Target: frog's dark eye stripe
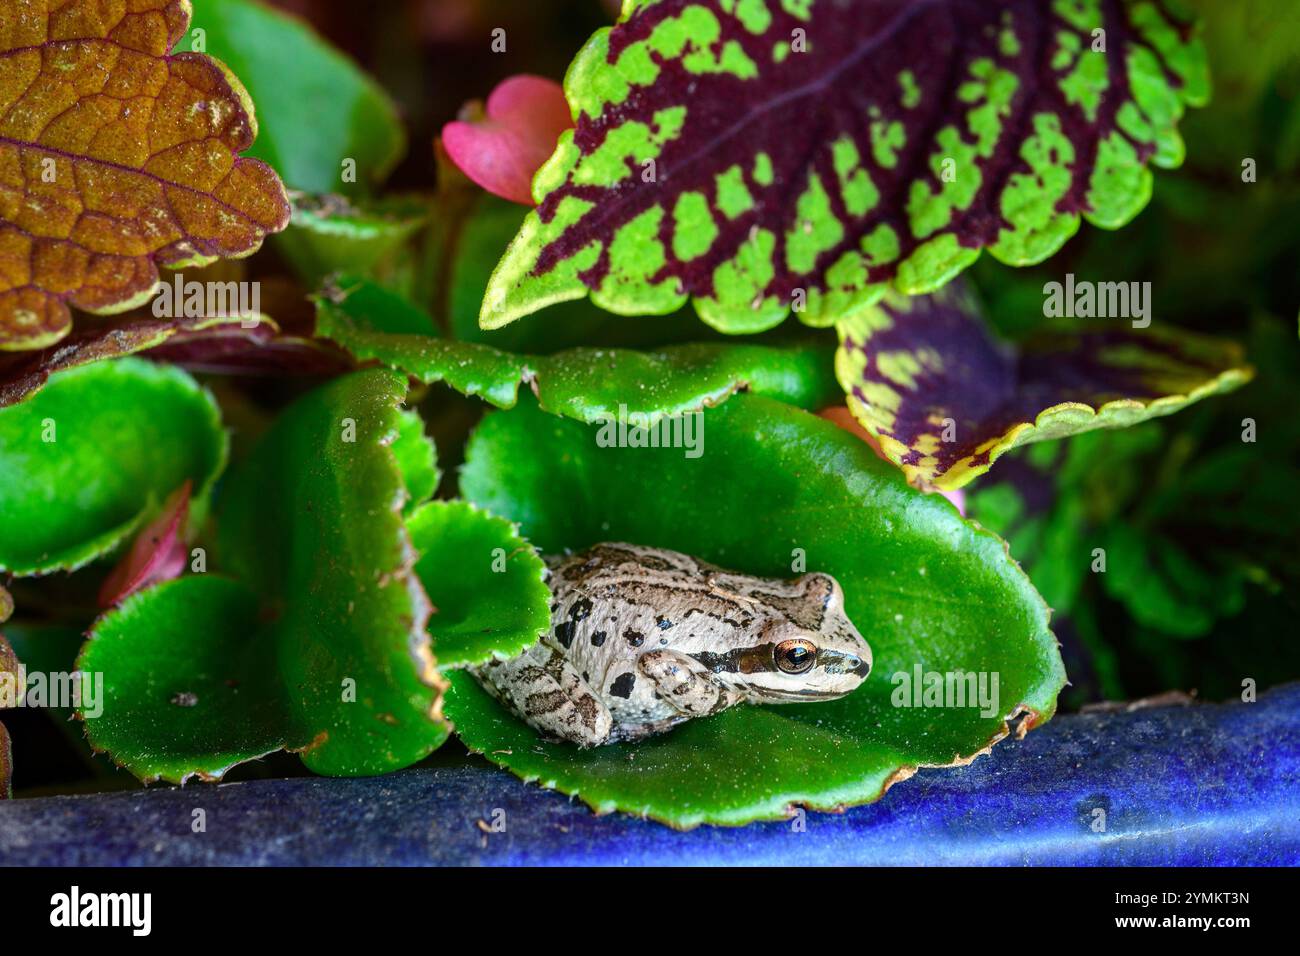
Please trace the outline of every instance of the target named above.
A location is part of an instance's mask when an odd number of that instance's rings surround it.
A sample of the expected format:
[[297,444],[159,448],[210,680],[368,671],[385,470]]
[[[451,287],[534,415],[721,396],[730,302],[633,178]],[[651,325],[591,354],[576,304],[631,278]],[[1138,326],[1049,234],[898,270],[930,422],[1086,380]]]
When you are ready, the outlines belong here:
[[764,644],[758,646],[735,648],[725,653],[699,652],[689,655],[714,673],[736,673],[749,674],[774,671],[776,667],[770,645]]

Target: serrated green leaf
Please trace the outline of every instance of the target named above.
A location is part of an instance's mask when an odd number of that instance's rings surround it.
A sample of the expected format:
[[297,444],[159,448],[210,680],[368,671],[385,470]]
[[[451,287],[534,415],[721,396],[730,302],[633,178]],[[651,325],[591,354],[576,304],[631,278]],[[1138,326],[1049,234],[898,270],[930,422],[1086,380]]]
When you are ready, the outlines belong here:
[[437,463],[436,449],[432,440],[425,434],[423,421],[416,412],[403,410],[398,415],[398,434],[391,447],[406,488],[407,499],[404,510],[408,515],[433,496],[441,479],[441,473]]
[[[824,808],[870,801],[915,766],[965,761],[1003,734],[1005,717],[1028,709],[1036,722],[1051,716],[1064,676],[1044,604],[997,537],[965,522],[946,500],[917,493],[860,441],[819,418],[760,396],[738,396],[705,414],[705,453],[689,460],[679,448],[598,448],[595,429],[541,412],[530,403],[488,416],[471,440],[460,486],[468,499],[521,523],[525,535],[547,554],[605,541],[623,541],[675,549],[745,573],[787,577],[801,552],[809,570],[830,572],[843,584],[847,612],[872,647],[876,669],[860,690],[840,701],[798,706],[735,708],[634,745],[611,745],[588,751],[546,742],[495,703],[465,674],[454,674],[445,709],[465,744],[524,777],[578,796],[600,810],[621,809],[686,827],[705,822],[736,824],[784,815],[792,803]],[[904,708],[891,705],[895,674],[928,671],[998,672],[1000,703],[988,718],[969,708]]]
[[431,212],[429,202],[415,197],[353,202],[342,196],[291,194],[293,213],[289,228],[278,237],[277,243],[306,285],[315,288],[329,275],[342,270],[363,274],[395,278],[405,264],[402,260],[413,255],[408,247],[411,241],[426,225]]
[[318,298],[317,334],[332,340],[362,361],[377,361],[402,370],[427,384],[442,382],[466,395],[479,396],[501,409],[515,406],[521,383],[529,383],[545,410],[589,423],[619,417],[621,405],[626,419],[650,424],[662,418],[716,405],[741,390],[770,396],[812,410],[839,401],[828,349],[813,342],[784,347],[715,343],[676,344],[649,353],[620,349],[573,348],[546,356],[514,355],[485,345],[435,338],[427,331],[431,322],[398,295],[363,280],[339,279],[332,290]]
[[1012,448],[1102,428],[1121,428],[1173,413],[1204,398],[1234,390],[1249,381],[1253,374],[1238,343],[1175,330],[1099,327],[1034,337],[1014,347],[998,341],[987,327],[977,304],[959,284],[933,296],[908,298],[891,295],[856,318],[836,325],[842,342],[836,360],[837,373],[855,417],[880,443],[882,450],[918,487],[960,488],[988,470],[999,457]]
[[0,514],[4,514],[4,529],[0,539],[0,569],[19,575],[42,574],[57,570],[73,570],[107,553],[127,538],[176,487],[192,479],[196,500],[205,498],[225,465],[228,443],[214,399],[185,372],[132,357],[70,369],[52,376],[44,389],[24,402],[0,410]]
[[545,583],[545,567],[540,557],[511,523],[463,501],[427,503],[407,520],[414,547],[421,555],[415,570],[435,609],[428,624],[440,669],[482,664],[493,657],[511,657],[533,644],[550,628],[549,591]]
[[779,324],[793,308],[809,324],[831,324],[872,305],[890,284],[909,295],[935,291],[974,261],[984,247],[1009,265],[1033,264],[1050,256],[1078,229],[1081,217],[1107,229],[1123,226],[1148,203],[1153,178],[1146,164],[1176,167],[1184,156],[1177,125],[1186,105],[1200,105],[1209,95],[1205,55],[1195,31],[1150,0],[997,3],[847,4],[833,0],[640,0],[627,4],[618,25],[598,31],[578,55],[566,76],[565,91],[576,122],[532,183],[537,204],[499,265],[482,302],[480,324],[493,329],[552,304],[584,297],[623,315],[672,312],[691,298],[704,322],[730,333],[756,332]]
[[224,487],[218,522],[221,574],[190,575],[137,594],[97,623],[78,663],[80,670],[105,674],[104,714],[86,722],[90,741],[143,780],[217,779],[233,765],[281,748],[299,750],[309,769],[331,775],[366,775],[407,767],[439,746],[449,732],[438,714],[442,682],[435,669],[424,625],[430,608],[413,570],[416,557],[401,517],[410,486],[429,487],[401,474],[393,443],[403,440],[405,380],[386,370],[368,370],[335,380],[300,399],[281,416]]

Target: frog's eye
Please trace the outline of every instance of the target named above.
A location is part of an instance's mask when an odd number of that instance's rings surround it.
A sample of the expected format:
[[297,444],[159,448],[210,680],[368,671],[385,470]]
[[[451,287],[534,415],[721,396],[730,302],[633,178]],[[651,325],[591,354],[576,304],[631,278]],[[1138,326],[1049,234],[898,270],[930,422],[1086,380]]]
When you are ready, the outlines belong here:
[[801,674],[811,669],[815,662],[817,651],[816,646],[809,641],[801,639],[793,639],[784,641],[777,645],[774,651],[774,656],[777,667],[783,672],[790,674]]

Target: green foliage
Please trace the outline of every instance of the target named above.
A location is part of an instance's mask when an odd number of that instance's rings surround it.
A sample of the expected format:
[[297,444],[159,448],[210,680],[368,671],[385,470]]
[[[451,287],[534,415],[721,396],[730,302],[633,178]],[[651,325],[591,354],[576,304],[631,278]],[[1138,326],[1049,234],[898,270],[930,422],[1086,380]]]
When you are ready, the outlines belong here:
[[878,440],[885,454],[918,486],[954,489],[973,481],[1011,448],[1103,428],[1121,428],[1173,413],[1207,397],[1234,390],[1249,381],[1252,374],[1236,342],[1155,328],[1115,328],[1096,324],[1033,336],[1014,346],[999,341],[986,326],[978,304],[958,282],[934,296],[906,298],[893,295],[855,318],[836,325],[842,343],[836,357],[837,373],[856,419]]
[[[382,182],[406,150],[406,137],[391,100],[381,87],[301,22],[252,0],[204,0],[196,5],[190,31],[176,49],[192,50],[197,30],[203,30],[205,49],[237,73],[256,106],[260,135],[250,154],[263,159],[275,168],[289,188],[314,193],[363,193]],[[345,178],[345,163],[354,163],[354,179]]]
[[[678,550],[748,573],[788,577],[800,553],[810,569],[833,573],[845,589],[847,612],[874,649],[875,672],[857,692],[843,700],[812,705],[736,709],[685,724],[665,737],[587,751],[544,742],[462,676],[456,675],[445,707],[465,743],[521,775],[577,795],[602,811],[617,808],[688,827],[701,822],[736,823],[781,816],[792,802],[824,808],[873,800],[907,768],[965,760],[1002,735],[1005,720],[1024,707],[1041,720],[1051,716],[1064,676],[1044,604],[996,537],[967,524],[944,499],[918,494],[856,439],[819,419],[765,397],[739,396],[705,413],[706,454],[694,461],[678,449],[600,448],[593,428],[542,412],[530,403],[488,416],[471,441],[461,483],[466,498],[521,523],[524,533],[545,552],[584,548],[600,541],[630,541]],[[1001,678],[996,711],[982,716],[978,708],[916,709],[892,705],[893,676],[918,666],[924,671],[997,672]]]
[[[966,762],[1000,737],[1019,713],[1036,724],[1062,706],[1192,686],[1211,697],[1300,675],[1300,644],[1288,638],[1300,609],[1300,428],[1294,415],[1300,144],[1294,18],[1284,0],[1192,0],[1207,29],[1184,25],[1175,5],[1131,0],[1020,4],[846,4],[830,0],[634,0],[579,51],[565,83],[576,124],[534,180],[534,211],[481,194],[429,152],[430,136],[496,79],[451,64],[483,61],[483,22],[509,26],[510,50],[500,69],[558,76],[597,12],[490,0],[463,45],[411,29],[396,15],[318,4],[322,29],[358,50],[399,48],[367,62],[402,105],[309,27],[253,0],[202,0],[178,50],[201,44],[244,82],[261,126],[254,148],[294,192],[291,228],[251,262],[225,264],[221,278],[263,282],[269,315],[252,331],[216,316],[88,319],[59,344],[19,309],[26,351],[0,359],[0,572],[0,619],[26,664],[50,671],[77,665],[107,678],[104,714],[81,714],[89,741],[142,780],[218,779],[235,765],[287,749],[320,774],[381,774],[422,760],[452,732],[492,762],[590,803],[685,826],[779,818],[795,804],[827,809],[873,800],[916,767]],[[492,701],[462,668],[521,651],[550,626],[543,556],[612,539],[670,548],[756,575],[833,572],[877,665],[858,693],[827,704],[735,708],[645,741],[584,751],[543,739]],[[196,491],[188,542],[204,560],[94,620],[104,557],[121,551],[186,479]],[[1043,327],[1045,288],[1069,274],[1081,282],[1152,281],[1153,327]],[[900,707],[895,684],[917,672],[998,675],[994,707]],[[701,410],[703,456],[678,448],[605,447],[601,423],[624,413],[633,424]],[[52,288],[95,290],[96,268],[15,243],[10,258]],[[809,413],[842,403],[845,395],[882,453]],[[954,286],[926,299],[989,249],[972,271],[988,326]],[[965,485],[970,521],[905,481],[925,487]],[[116,277],[138,292],[152,280],[126,251]],[[1184,117],[1208,92],[1202,32],[1216,76],[1216,102]],[[9,740],[0,726],[0,796],[8,790]],[[214,72],[222,105],[249,105]],[[418,148],[380,194],[406,149],[405,121]],[[1252,380],[1237,347],[1249,318]],[[224,416],[236,440],[226,479]],[[959,426],[951,448],[937,432],[947,418]],[[1092,50],[1093,27],[1108,29],[1107,50]],[[125,237],[148,215],[116,217]],[[205,170],[198,150],[178,168]]]
[[361,360],[379,362],[404,371],[426,384],[442,382],[465,395],[477,396],[500,408],[514,408],[521,384],[530,383],[545,410],[586,422],[619,417],[621,405],[630,421],[646,423],[719,403],[741,389],[767,395],[813,410],[838,402],[829,349],[813,342],[785,347],[707,343],[672,345],[647,353],[623,349],[574,348],[546,356],[514,355],[482,344],[440,338],[432,328],[432,320],[399,296],[366,281],[341,277],[318,300],[317,334],[332,340]]
[[403,433],[404,381],[388,371],[372,370],[339,379],[294,403],[232,474],[218,516],[221,572],[183,577],[136,595],[98,622],[78,663],[81,670],[106,674],[104,714],[86,722],[91,742],[143,780],[219,779],[231,766],[281,748],[301,751],[306,765],[321,774],[364,775],[399,769],[427,755],[445,739],[448,727],[437,717],[441,687],[424,629],[430,608],[413,570],[417,557],[401,519],[408,484],[428,490],[429,482],[403,478],[392,445]]
[[413,544],[421,557],[414,569],[434,607],[429,626],[439,667],[448,668],[484,663],[493,657],[509,658],[535,643],[550,625],[545,567],[540,557],[511,523],[462,501],[429,503],[419,508],[407,521]]
[[440,240],[431,244],[429,273],[436,274],[437,295],[429,295],[440,326],[458,341],[486,343],[504,351],[528,354],[548,354],[575,347],[648,348],[683,342],[723,337],[700,324],[689,308],[664,316],[627,316],[612,320],[610,315],[586,299],[556,304],[539,315],[527,317],[498,330],[481,329],[477,316],[497,260],[522,225],[527,212],[515,204],[484,193],[471,198],[456,196],[465,208],[459,209],[445,196],[438,217],[447,219]]
[[126,358],[78,367],[52,376],[46,388],[24,402],[0,410],[0,510],[5,526],[0,538],[0,569],[23,576],[75,569],[113,550],[144,522],[172,491],[188,479],[193,480],[196,501],[206,497],[225,464],[228,446],[216,402],[192,377],[176,368]]
[[[1080,436],[1063,445],[1041,445],[1014,454],[968,495],[970,515],[1006,538],[1038,588],[1055,611],[1075,622],[1110,676],[1103,684],[1112,698],[1172,686],[1197,687],[1206,695],[1236,694],[1246,676],[1263,686],[1294,676],[1297,657],[1280,637],[1300,589],[1300,513],[1294,505],[1300,485],[1300,428],[1287,406],[1297,353],[1286,323],[1262,319],[1253,324],[1249,353],[1260,372],[1256,381],[1237,394],[1191,413],[1182,425],[1149,423],[1129,430]],[[1093,571],[1098,548],[1105,556],[1105,573]]]
[[315,196],[300,195],[293,197],[293,213],[289,229],[279,239],[280,245],[298,273],[309,286],[316,287],[329,275],[340,270],[354,271],[403,281],[414,264],[414,253],[408,246],[425,226],[430,214],[429,204],[417,197],[352,202],[340,195]]
[[1185,151],[1176,127],[1186,105],[1203,105],[1209,92],[1204,50],[1194,31],[1159,5],[1136,1],[969,7],[959,22],[945,5],[852,7],[829,0],[639,2],[627,3],[618,25],[598,31],[577,55],[566,76],[565,90],[576,123],[532,182],[537,203],[488,284],[479,319],[484,328],[498,328],[545,307],[587,296],[602,308],[622,315],[671,313],[691,299],[704,322],[728,333],[753,333],[779,325],[792,310],[813,326],[842,321],[875,303],[890,285],[906,294],[932,293],[970,265],[985,247],[1002,262],[1024,266],[1048,259],[1078,230],[1082,217],[1111,230],[1127,223],[1147,204],[1154,181],[1146,163],[1176,168]]

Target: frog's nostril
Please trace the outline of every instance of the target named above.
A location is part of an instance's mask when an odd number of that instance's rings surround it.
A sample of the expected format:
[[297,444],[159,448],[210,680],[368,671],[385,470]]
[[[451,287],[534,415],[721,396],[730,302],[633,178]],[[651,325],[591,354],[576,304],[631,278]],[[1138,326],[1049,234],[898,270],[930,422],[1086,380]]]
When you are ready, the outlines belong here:
[[871,661],[859,658],[858,657],[856,666],[852,668],[851,673],[865,679],[869,674],[871,670]]

